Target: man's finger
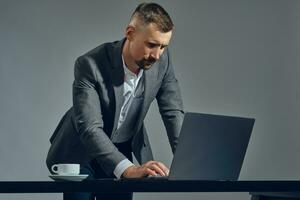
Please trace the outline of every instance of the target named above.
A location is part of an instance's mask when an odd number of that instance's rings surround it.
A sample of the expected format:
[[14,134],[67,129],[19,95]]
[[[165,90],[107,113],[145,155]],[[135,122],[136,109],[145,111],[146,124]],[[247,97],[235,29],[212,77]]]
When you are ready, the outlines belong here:
[[153,170],[157,173],[161,175],[162,176],[166,176],[165,171],[164,173],[163,169],[160,168],[158,164],[157,166],[157,163],[154,163],[151,165],[147,167]]
[[158,173],[163,176],[167,176],[169,174],[169,170],[163,163],[156,161],[150,160],[152,161],[149,161],[142,166],[147,167],[151,169],[156,171]]
[[167,177],[169,174],[169,170],[163,163],[159,162],[155,163],[161,168],[159,169],[162,169]]
[[156,176],[157,174],[155,171],[147,167],[144,169],[144,176]]

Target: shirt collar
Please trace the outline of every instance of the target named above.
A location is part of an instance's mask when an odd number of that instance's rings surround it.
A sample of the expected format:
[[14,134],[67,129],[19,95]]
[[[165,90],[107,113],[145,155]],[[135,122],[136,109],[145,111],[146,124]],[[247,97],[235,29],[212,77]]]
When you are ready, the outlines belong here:
[[122,53],[122,61],[125,74],[125,77],[132,78],[138,78],[138,79],[143,75],[143,71],[145,70],[141,69],[140,70],[138,75],[137,75],[128,69],[128,68],[125,63],[124,58]]

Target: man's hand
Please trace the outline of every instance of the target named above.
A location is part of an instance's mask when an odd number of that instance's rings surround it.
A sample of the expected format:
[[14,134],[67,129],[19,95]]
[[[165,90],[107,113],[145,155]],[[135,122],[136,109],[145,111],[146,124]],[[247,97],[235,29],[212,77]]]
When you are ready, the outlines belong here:
[[169,170],[163,163],[156,161],[148,161],[148,162],[144,164],[141,166],[132,166],[127,168],[122,175],[122,177],[127,178],[137,178],[151,176],[155,176],[159,174],[159,175],[164,176],[168,176],[169,174]]

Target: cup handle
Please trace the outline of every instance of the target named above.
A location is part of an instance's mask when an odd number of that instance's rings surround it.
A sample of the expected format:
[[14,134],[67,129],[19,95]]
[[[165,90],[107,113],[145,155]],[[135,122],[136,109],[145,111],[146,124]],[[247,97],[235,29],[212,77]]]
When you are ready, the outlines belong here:
[[53,164],[51,168],[52,172],[53,172],[57,174],[58,172],[58,168],[56,164],[54,164],[54,166]]

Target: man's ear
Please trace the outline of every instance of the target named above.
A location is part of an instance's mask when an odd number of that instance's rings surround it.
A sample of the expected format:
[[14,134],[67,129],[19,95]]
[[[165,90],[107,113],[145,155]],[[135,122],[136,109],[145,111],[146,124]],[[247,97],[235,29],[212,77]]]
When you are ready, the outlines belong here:
[[133,25],[128,25],[126,28],[125,33],[125,38],[126,36],[127,40],[132,41],[134,37],[136,29],[135,31],[135,27],[131,26]]

